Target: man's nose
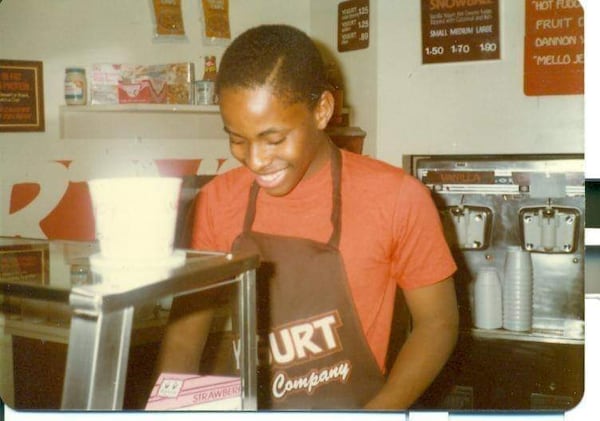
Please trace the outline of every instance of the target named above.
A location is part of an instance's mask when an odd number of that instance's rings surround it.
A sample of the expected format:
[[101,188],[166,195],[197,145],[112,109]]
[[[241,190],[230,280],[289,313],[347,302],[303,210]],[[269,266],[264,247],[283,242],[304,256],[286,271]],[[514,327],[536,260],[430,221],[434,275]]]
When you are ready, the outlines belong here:
[[267,147],[261,143],[251,143],[248,149],[246,163],[249,168],[255,172],[259,172],[270,164],[271,160],[271,154]]

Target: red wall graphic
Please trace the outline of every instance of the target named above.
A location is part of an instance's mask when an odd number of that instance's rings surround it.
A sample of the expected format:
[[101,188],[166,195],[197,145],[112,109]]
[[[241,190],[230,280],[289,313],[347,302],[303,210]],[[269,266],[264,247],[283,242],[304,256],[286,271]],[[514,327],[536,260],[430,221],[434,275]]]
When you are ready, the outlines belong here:
[[[86,181],[75,182],[69,181],[67,189],[63,196],[53,209],[40,221],[32,221],[32,224],[39,224],[41,230],[48,239],[93,241],[95,237],[95,230],[93,212],[89,190]],[[9,204],[9,214],[15,214],[26,208],[36,200],[42,187],[38,183],[22,182],[13,185],[10,191]],[[202,161],[201,159],[162,159],[154,161],[161,176],[187,177],[197,175]],[[69,167],[72,161],[60,161],[65,167]],[[226,160],[219,160],[218,167],[219,169]]]

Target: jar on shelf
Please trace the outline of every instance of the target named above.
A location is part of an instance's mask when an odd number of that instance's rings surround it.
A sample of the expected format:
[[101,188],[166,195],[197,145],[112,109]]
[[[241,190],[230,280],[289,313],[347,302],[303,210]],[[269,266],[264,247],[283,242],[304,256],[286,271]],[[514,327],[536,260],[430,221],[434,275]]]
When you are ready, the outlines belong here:
[[215,100],[214,81],[210,80],[200,80],[195,82],[195,105],[210,105],[215,104]]
[[64,85],[65,101],[67,105],[86,105],[87,101],[87,86],[85,69],[81,68],[67,68],[65,71],[65,78]]

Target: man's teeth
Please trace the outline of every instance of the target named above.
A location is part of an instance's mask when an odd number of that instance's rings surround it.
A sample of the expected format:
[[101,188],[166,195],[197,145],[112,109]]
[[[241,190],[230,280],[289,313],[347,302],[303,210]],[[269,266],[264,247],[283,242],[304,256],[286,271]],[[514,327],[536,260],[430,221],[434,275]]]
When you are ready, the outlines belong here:
[[280,173],[279,171],[271,174],[269,174],[261,175],[260,178],[266,181],[272,181],[276,179],[279,175]]

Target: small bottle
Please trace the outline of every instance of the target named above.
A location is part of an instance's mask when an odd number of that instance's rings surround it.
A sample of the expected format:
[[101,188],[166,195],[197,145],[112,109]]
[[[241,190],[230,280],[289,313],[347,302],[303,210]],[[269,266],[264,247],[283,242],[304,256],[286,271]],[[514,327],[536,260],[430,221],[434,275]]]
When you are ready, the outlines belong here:
[[64,91],[65,89],[65,101],[67,105],[86,105],[87,101],[87,86],[85,69],[81,68],[67,68],[65,72]]
[[215,81],[217,76],[217,74],[216,57],[212,55],[210,56],[205,56],[205,60],[204,73],[202,80],[206,80]]

